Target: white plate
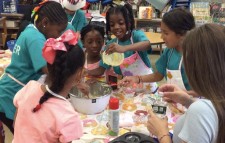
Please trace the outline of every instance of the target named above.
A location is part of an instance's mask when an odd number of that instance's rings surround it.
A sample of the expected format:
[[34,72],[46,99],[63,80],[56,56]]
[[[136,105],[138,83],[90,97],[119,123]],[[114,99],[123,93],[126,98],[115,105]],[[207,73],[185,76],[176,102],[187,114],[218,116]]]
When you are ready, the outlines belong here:
[[119,53],[115,52],[111,54],[106,54],[105,51],[102,53],[102,56],[103,62],[109,65],[114,66],[118,66],[123,63],[124,57],[124,53]]

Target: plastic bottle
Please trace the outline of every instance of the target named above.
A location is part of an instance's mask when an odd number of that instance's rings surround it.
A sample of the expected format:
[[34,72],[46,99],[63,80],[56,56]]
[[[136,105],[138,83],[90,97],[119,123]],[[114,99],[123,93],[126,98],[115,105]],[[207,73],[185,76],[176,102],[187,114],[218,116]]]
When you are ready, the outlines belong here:
[[110,98],[109,103],[109,135],[113,136],[117,136],[119,132],[119,99],[115,98]]
[[163,101],[162,96],[163,98],[163,94],[164,93],[160,92],[158,94],[158,99],[154,102],[152,106],[153,110],[158,117],[163,118],[166,116],[167,104],[167,102]]

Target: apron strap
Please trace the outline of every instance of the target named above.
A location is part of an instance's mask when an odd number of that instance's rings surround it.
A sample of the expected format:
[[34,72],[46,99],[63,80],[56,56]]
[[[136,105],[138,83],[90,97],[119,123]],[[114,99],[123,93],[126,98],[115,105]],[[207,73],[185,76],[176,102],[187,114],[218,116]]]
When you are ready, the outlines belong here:
[[76,15],[76,11],[77,12],[76,10],[70,22],[72,24],[73,21]]
[[174,50],[174,47],[170,53],[167,63],[167,68],[171,57]]
[[5,73],[6,75],[16,82],[22,86],[24,86],[26,85],[14,77],[10,74],[9,73]]
[[86,51],[84,52],[85,56],[85,62],[84,66],[87,70],[88,66],[87,61],[87,57],[88,55]]
[[[134,44],[133,39],[132,33],[131,32],[131,37],[130,38],[131,44]],[[117,39],[116,43],[118,44],[119,43],[118,38]],[[138,53],[136,50],[135,53]]]
[[[167,68],[171,57],[174,50],[174,47],[170,53],[167,63]],[[182,65],[183,59],[183,55],[180,60],[180,61],[179,65],[178,70],[180,70]]]
[[[131,32],[131,37],[130,38],[131,44],[135,43],[133,41],[133,37]],[[119,43],[118,38],[117,39],[116,43],[118,44]]]
[[183,56],[182,55],[179,65],[179,71],[181,68],[183,60]]

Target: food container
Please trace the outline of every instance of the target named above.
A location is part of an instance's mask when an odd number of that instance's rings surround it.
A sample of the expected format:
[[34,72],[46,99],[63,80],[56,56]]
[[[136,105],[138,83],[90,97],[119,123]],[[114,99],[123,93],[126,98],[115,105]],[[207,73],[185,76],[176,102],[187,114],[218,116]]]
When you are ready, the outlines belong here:
[[96,82],[90,84],[89,96],[88,97],[85,95],[75,87],[71,90],[70,95],[71,101],[74,108],[79,112],[85,114],[94,114],[102,112],[107,106],[109,102],[110,97],[112,90],[112,88],[107,84],[103,82]]
[[117,138],[109,142],[110,143],[156,143],[156,141],[152,138],[151,137],[141,133],[135,132],[129,132],[125,134],[120,136]]

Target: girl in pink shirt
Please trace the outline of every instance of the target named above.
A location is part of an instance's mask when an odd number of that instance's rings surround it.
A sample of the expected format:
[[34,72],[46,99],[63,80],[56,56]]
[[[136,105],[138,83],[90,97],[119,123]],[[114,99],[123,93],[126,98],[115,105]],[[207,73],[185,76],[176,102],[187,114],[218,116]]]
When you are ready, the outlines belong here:
[[105,75],[101,76],[95,77],[88,75],[89,72],[93,72],[95,69],[99,68],[99,63],[101,58],[101,54],[100,53],[102,48],[104,44],[104,37],[105,33],[104,28],[97,25],[91,24],[89,24],[82,28],[81,33],[81,38],[83,45],[83,46],[85,49],[85,51],[86,61],[84,66],[87,74],[85,77],[85,80],[92,79],[94,79],[100,81],[105,81]]
[[81,137],[83,133],[82,128],[82,123],[77,112],[73,108],[69,101],[68,102],[67,97],[72,87],[77,85],[82,77],[82,73],[85,60],[84,54],[82,50],[77,44],[78,39],[79,35],[70,30],[68,30],[60,37],[56,39],[52,38],[47,40],[43,49],[43,57],[47,60],[48,74],[46,80],[46,84],[44,85],[36,81],[31,81],[15,95],[14,100],[14,104],[17,108],[17,113],[15,121],[14,136],[13,143],[67,143],[72,141]]

